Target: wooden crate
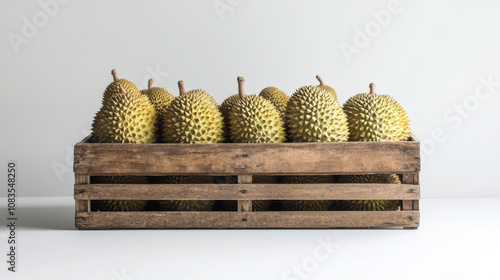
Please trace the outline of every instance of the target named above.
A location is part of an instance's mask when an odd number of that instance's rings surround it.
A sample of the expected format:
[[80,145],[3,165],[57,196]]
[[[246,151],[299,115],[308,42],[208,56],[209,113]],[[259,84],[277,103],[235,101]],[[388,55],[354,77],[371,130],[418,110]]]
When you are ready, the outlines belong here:
[[[266,144],[225,143],[217,144],[177,144],[165,143],[143,144],[123,144],[89,143],[90,136],[75,145],[74,158],[76,214],[76,228],[81,229],[213,228],[391,228],[417,229],[419,224],[419,201],[420,191],[418,179],[420,167],[420,143],[413,135],[411,141],[399,142],[290,143]],[[178,211],[100,212],[91,210],[91,200],[237,200],[237,211],[182,212]],[[400,209],[396,211],[252,211],[252,200],[375,200],[379,199],[402,200]],[[402,176],[402,184],[252,184],[252,175],[343,175],[347,174],[398,174]],[[125,175],[141,176],[187,175],[238,176],[238,184],[91,184],[91,176],[121,176]]]

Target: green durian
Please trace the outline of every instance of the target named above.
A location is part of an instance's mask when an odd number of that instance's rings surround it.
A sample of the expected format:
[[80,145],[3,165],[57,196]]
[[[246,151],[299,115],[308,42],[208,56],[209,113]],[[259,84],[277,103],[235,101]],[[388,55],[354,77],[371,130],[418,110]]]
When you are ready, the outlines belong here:
[[165,142],[174,143],[219,143],[224,140],[223,133],[223,118],[213,97],[205,91],[201,90],[193,90],[186,93],[183,82],[179,81],[180,96],[174,99],[171,103],[166,113],[163,117],[163,138]]
[[[143,210],[147,203],[147,201],[141,200],[97,200],[93,201],[92,208],[98,211],[139,211]],[[148,184],[148,178],[141,176],[97,176],[92,178],[92,183],[99,184]]]
[[[270,200],[252,200],[252,211],[264,211],[268,210],[273,201]],[[275,176],[252,176],[252,183],[259,184],[273,184],[278,182],[278,178]],[[225,176],[220,178],[220,184],[237,184],[237,176]],[[230,210],[237,211],[237,201],[223,201],[223,205],[226,210]]]
[[246,96],[244,92],[244,81],[243,77],[238,77],[239,93],[239,100],[234,105],[229,112],[230,128],[230,139],[235,143],[280,143],[286,140],[283,120],[282,120],[278,111],[270,101],[256,95]]
[[[284,211],[324,211],[329,210],[332,204],[332,200],[284,200],[280,202]],[[332,176],[287,176],[282,178],[281,183],[292,184],[311,184],[332,183],[333,181]]]
[[236,103],[240,98],[238,94],[236,94],[227,98],[223,101],[219,107],[219,109],[223,117],[224,121],[224,137],[228,143],[230,140],[230,133],[229,129],[230,125],[229,116],[229,112]]
[[[339,210],[364,211],[389,211],[396,210],[400,205],[400,200],[343,200],[338,202]],[[348,175],[338,176],[338,182],[343,183],[370,183],[393,184],[402,184],[397,174],[386,175],[380,174],[374,175]]]
[[[157,202],[159,208],[164,211],[210,211],[214,205],[214,201],[210,200],[162,200]],[[166,176],[160,178],[160,182],[166,184],[202,184],[213,183],[212,177],[206,176]]]
[[364,93],[358,94],[348,99],[343,106],[344,112],[346,113],[349,126],[350,135],[349,140],[352,141],[405,141],[409,140],[411,131],[407,114],[394,98],[388,95],[379,95],[375,93],[375,86],[372,82],[370,85],[370,93]]
[[157,87],[153,87],[153,79],[150,79],[148,85],[148,89],[143,90],[140,92],[149,98],[150,102],[154,105],[157,115],[157,117],[160,118],[165,114],[171,102],[176,98],[171,94],[164,88]]
[[332,95],[327,90],[314,86],[305,86],[298,89],[291,97],[287,105],[287,112],[286,116],[288,124],[289,139],[294,142],[343,142],[348,140],[349,134],[347,119],[341,107]]
[[324,83],[322,79],[318,74],[316,77],[316,78],[319,82],[320,83],[317,87],[324,89],[328,92],[333,96],[336,101],[337,99],[337,94],[335,90],[331,87],[325,84]]
[[141,93],[135,84],[125,79],[119,79],[117,75],[117,72],[114,68],[111,73],[112,73],[113,78],[113,82],[107,86],[103,95],[103,103],[109,95],[117,94],[121,94],[122,92],[120,86],[124,88],[126,92],[132,95],[137,95]]
[[270,101],[276,108],[279,112],[283,120],[284,120],[286,111],[286,106],[289,99],[289,97],[287,94],[275,87],[266,87],[260,92],[259,96],[264,98]]
[[170,104],[174,99],[175,97],[171,94],[164,88],[157,87],[153,87],[153,79],[150,79],[148,85],[148,89],[142,90],[141,93],[148,97],[151,104],[155,107],[157,122],[156,128],[157,130],[157,137],[161,139],[161,133],[163,126],[163,117],[166,113]]
[[[199,89],[194,89],[184,93],[187,95],[191,94],[195,95],[199,95],[206,99],[207,103],[209,103],[216,107],[218,107],[218,105],[214,97],[209,94],[205,90]],[[180,81],[182,85],[183,87],[183,83],[184,82]]]
[[[120,81],[124,80],[117,81],[115,76],[115,80],[106,90],[101,109],[97,112],[92,125],[93,141],[104,143],[151,143],[156,142],[156,112],[154,107],[149,101],[147,97],[143,95],[135,88],[127,91]],[[120,88],[120,92],[115,92],[115,86]]]

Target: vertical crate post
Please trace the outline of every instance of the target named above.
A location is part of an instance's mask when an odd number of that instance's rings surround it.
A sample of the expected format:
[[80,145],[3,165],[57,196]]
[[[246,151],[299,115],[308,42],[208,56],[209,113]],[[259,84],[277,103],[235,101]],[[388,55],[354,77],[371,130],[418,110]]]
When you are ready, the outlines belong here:
[[[403,200],[402,203],[402,211],[418,211],[419,209],[419,200]],[[418,185],[419,183],[419,177],[418,179],[419,173],[417,172],[413,172],[415,173],[404,173],[403,176],[403,184],[411,184]],[[404,227],[404,229],[417,229],[417,227]]]
[[[83,212],[90,212],[91,210],[90,200],[75,200],[75,211],[76,213]],[[86,184],[90,184],[90,176],[87,175],[75,174],[75,185]]]
[[[251,212],[252,210],[252,201],[250,200],[238,200],[238,212]],[[238,184],[251,184],[252,182],[252,175],[238,175]]]

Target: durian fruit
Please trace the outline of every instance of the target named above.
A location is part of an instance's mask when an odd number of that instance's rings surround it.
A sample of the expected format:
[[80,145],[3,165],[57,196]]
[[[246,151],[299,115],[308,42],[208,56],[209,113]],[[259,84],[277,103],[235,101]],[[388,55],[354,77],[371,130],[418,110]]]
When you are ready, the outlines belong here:
[[349,134],[347,119],[341,107],[335,99],[332,94],[325,89],[314,86],[305,86],[298,89],[291,97],[287,105],[287,117],[289,137],[293,142],[343,142],[348,140]]
[[[210,211],[214,205],[214,201],[210,200],[163,200],[157,202],[160,210],[167,211]],[[202,184],[213,183],[212,177],[206,176],[164,176],[166,177],[161,177],[160,182],[166,184]]]
[[234,94],[236,95],[232,95],[224,100],[219,107],[219,109],[222,115],[224,122],[224,137],[227,142],[231,141],[230,140],[230,133],[229,129],[230,125],[229,116],[229,112],[236,103],[240,98],[238,94]]
[[120,85],[124,88],[127,93],[134,95],[139,94],[141,93],[135,84],[125,79],[119,79],[117,75],[117,72],[114,68],[111,73],[112,73],[113,78],[113,82],[107,86],[103,95],[103,104],[109,95],[117,94],[121,94],[122,92]]
[[[92,207],[99,211],[139,211],[143,210],[147,203],[147,201],[141,200],[98,200],[93,203]],[[96,184],[148,184],[148,178],[141,176],[98,176],[92,178],[92,182]]]
[[230,128],[230,139],[236,143],[280,143],[286,140],[283,120],[282,120],[278,111],[270,101],[256,95],[246,96],[244,92],[244,81],[243,77],[238,77],[239,98],[229,112]]
[[395,99],[388,95],[378,95],[375,91],[375,86],[372,82],[370,85],[370,93],[364,93],[358,94],[348,99],[343,106],[344,112],[346,113],[349,125],[350,136],[349,141],[405,141],[409,139],[411,131],[407,114]]
[[320,84],[316,87],[327,90],[333,96],[336,101],[337,99],[337,95],[334,89],[331,87],[325,84],[324,83],[322,79],[319,75],[316,75],[316,79],[318,80]]
[[[92,125],[93,141],[104,143],[151,143],[156,142],[156,112],[154,107],[149,101],[147,97],[141,94],[138,90],[133,88],[128,92],[122,84],[123,79],[112,83],[105,92],[101,109],[97,112]],[[121,91],[116,93],[114,84],[117,84]]]
[[[269,200],[252,200],[252,211],[264,211],[268,210],[273,201]],[[252,183],[259,184],[273,184],[278,182],[278,178],[275,176],[252,176]],[[237,184],[237,176],[225,176],[220,179],[220,184]],[[237,210],[237,201],[223,201],[223,205],[226,210],[233,210],[233,211]]]
[[[332,200],[284,200],[280,202],[283,210],[288,211],[328,211],[332,204]],[[282,178],[281,183],[294,184],[311,184],[332,183],[333,181],[332,176],[287,176]]]
[[266,87],[260,92],[259,96],[264,98],[270,101],[276,108],[279,112],[283,120],[285,119],[286,107],[289,97],[287,94],[275,87]]
[[150,79],[148,85],[148,89],[142,90],[141,93],[148,97],[148,98],[155,108],[158,118],[162,117],[166,112],[171,102],[176,98],[171,94],[164,88],[157,87],[153,87],[153,79]]
[[150,79],[148,85],[148,89],[142,90],[141,93],[148,97],[149,101],[154,106],[156,111],[157,125],[157,137],[161,139],[161,131],[163,127],[163,115],[165,115],[171,102],[174,100],[174,96],[168,92],[165,88],[153,87],[153,79]]
[[163,141],[171,143],[218,143],[224,141],[223,132],[223,118],[213,97],[205,91],[201,90],[193,90],[186,93],[183,82],[179,81],[180,96],[174,99],[171,103],[168,110],[163,116]]
[[[400,201],[396,200],[342,200],[338,202],[339,210],[364,211],[389,211],[396,210],[400,205]],[[386,175],[380,174],[374,175],[348,175],[338,176],[338,183],[370,183],[393,184],[402,184],[397,174]]]

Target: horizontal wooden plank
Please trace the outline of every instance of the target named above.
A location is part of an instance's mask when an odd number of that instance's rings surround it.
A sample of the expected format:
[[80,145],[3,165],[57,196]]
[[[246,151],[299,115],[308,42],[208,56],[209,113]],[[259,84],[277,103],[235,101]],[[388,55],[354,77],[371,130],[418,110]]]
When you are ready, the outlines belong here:
[[96,143],[79,143],[75,145],[74,167],[75,173],[90,175],[144,175],[155,176],[173,174],[186,175],[190,174],[207,175],[287,175],[300,174],[304,175],[341,174],[399,174],[411,172],[416,172],[420,170],[420,143],[415,141],[403,141],[399,142],[353,142],[331,143],[271,143],[267,144],[255,143],[186,144],[161,143],[147,144],[118,144]]
[[254,200],[258,199],[277,200],[295,199],[308,200],[350,200],[367,199],[371,200],[382,199],[410,200],[419,198],[419,185],[405,184],[79,184],[75,188],[75,199],[95,200],[104,199],[127,200],[160,200],[164,199],[179,200]]
[[419,211],[340,211],[311,212],[306,211],[302,212],[102,212],[76,213],[76,224],[78,229],[145,229],[190,228],[211,228],[215,229],[230,228],[335,228],[386,228],[401,227],[416,228],[419,224]]

